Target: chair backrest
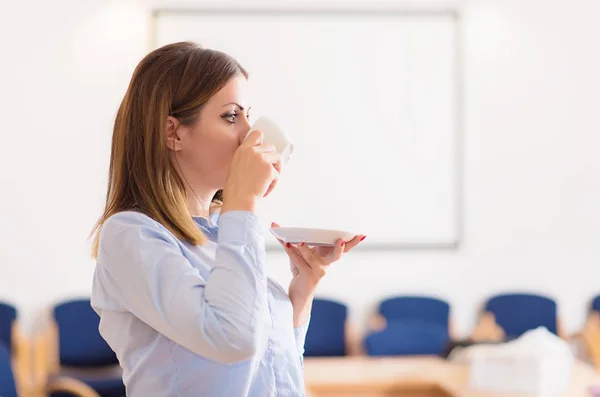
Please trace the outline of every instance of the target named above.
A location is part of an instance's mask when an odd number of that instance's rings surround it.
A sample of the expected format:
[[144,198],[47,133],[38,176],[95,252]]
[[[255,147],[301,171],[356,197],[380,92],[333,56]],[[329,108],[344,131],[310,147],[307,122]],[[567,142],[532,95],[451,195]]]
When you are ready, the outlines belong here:
[[527,331],[542,326],[546,327],[552,333],[557,334],[557,306],[555,301],[550,298],[539,295],[527,293],[513,293],[497,295],[489,299],[484,310],[490,312],[494,315],[496,323],[505,331],[507,338],[513,338],[518,337]]
[[59,360],[61,365],[80,367],[92,367],[110,365],[118,363],[117,357],[99,333],[99,326],[100,318],[91,306],[89,298],[64,302],[55,306],[54,311],[54,318],[58,327],[59,347]]
[[450,305],[446,302],[437,298],[422,296],[398,296],[383,300],[379,306],[379,312],[387,321],[398,320],[414,320],[437,324],[448,328],[450,312]]
[[10,349],[0,343],[0,396],[5,397],[17,397],[17,388],[12,367],[12,363]]
[[0,302],[0,344],[4,344],[10,351],[12,344],[12,326],[17,317],[17,312],[16,308],[9,304]]
[[591,308],[590,306],[591,311],[593,311],[600,312],[600,295],[599,295],[595,297],[594,297],[591,303]]
[[346,323],[348,311],[346,305],[336,301],[316,298],[313,302],[309,327],[307,333],[305,343],[305,356],[342,356],[346,355]]
[[387,323],[386,328],[382,330],[373,332],[367,335],[364,341],[366,353],[371,356],[412,355],[422,356],[420,355],[443,355],[449,342],[448,332],[446,326],[411,319],[407,321],[399,321],[393,320]]

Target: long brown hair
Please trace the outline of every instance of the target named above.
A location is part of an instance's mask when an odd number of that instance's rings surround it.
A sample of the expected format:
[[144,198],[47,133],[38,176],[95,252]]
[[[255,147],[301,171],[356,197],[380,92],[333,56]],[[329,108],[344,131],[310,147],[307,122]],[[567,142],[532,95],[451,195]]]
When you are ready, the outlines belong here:
[[196,121],[200,108],[234,76],[241,74],[247,78],[248,74],[235,59],[221,52],[204,48],[192,42],[180,42],[166,45],[151,52],[138,64],[117,113],[113,131],[106,204],[102,215],[92,230],[94,239],[92,256],[97,257],[100,230],[105,221],[114,214],[127,210],[134,210],[143,213],[162,224],[178,238],[197,245],[202,244],[207,240],[194,222],[187,206],[185,185],[170,160],[164,130],[168,116],[176,117],[183,125],[190,125]]

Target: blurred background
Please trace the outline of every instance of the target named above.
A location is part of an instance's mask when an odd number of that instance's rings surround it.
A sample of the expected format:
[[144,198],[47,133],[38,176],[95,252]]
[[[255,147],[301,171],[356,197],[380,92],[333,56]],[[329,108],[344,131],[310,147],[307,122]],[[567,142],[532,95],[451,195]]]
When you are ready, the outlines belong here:
[[[589,322],[591,301],[600,293],[600,212],[597,208],[600,198],[600,73],[600,3],[595,0],[549,0],[347,1],[343,2],[285,1],[29,1],[3,0],[0,9],[0,101],[2,112],[0,171],[0,300],[13,307],[29,357],[44,355],[44,343],[36,347],[35,340],[57,316],[55,306],[68,300],[89,298],[94,267],[88,237],[104,206],[113,119],[136,64],[151,50],[169,42],[188,40],[232,54],[251,72],[254,116],[270,115],[290,133],[297,149],[264,213],[265,225],[275,220],[283,225],[341,228],[367,234],[364,247],[335,265],[319,287],[318,298],[340,304],[345,337],[356,334],[354,350],[366,352],[365,337],[391,327],[381,302],[399,296],[435,298],[444,304],[435,309],[423,300],[401,303],[399,313],[422,313],[441,310],[452,330],[437,347],[415,348],[429,331],[411,331],[403,337],[411,348],[396,347],[398,329],[382,349],[372,344],[370,352],[393,355],[444,354],[449,339],[466,340],[476,329],[491,297],[508,294],[514,299],[500,305],[521,322],[544,310],[529,301],[549,303],[556,317],[522,326],[528,329],[541,325],[566,338],[581,333]],[[347,355],[350,350],[326,351],[337,342],[319,339],[328,332],[315,313],[309,334],[315,355]],[[291,277],[285,254],[269,245],[269,274],[285,286]],[[525,329],[510,332],[505,324],[504,337],[518,337]],[[323,314],[331,321],[335,308],[323,305]]]

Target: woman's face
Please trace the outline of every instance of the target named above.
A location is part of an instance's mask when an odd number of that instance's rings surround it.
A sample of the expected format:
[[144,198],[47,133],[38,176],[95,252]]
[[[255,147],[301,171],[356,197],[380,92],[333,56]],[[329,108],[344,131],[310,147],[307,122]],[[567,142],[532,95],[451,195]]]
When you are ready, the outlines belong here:
[[171,120],[167,126],[167,138],[174,134],[179,139],[173,147],[170,139],[170,148],[176,148],[172,154],[174,160],[186,179],[192,186],[208,190],[217,190],[223,188],[228,174],[233,154],[250,130],[249,114],[248,81],[244,76],[240,75],[231,79],[224,87],[211,97],[207,103],[200,110],[196,122],[192,125],[187,126],[174,124]]

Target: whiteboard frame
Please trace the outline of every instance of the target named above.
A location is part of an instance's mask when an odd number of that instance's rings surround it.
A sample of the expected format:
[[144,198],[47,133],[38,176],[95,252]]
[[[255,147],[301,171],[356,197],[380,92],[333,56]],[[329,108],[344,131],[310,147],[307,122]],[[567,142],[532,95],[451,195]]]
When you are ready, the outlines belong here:
[[[412,243],[403,242],[393,243],[380,243],[367,239],[354,250],[359,251],[459,251],[463,244],[464,222],[464,205],[463,200],[464,178],[463,156],[464,144],[464,66],[463,39],[462,35],[463,19],[458,7],[442,5],[438,8],[426,6],[422,8],[407,6],[363,6],[359,7],[347,5],[322,6],[310,5],[299,2],[295,4],[263,5],[253,6],[246,4],[235,7],[228,6],[206,5],[197,7],[188,5],[169,7],[158,7],[152,10],[150,21],[150,36],[149,43],[151,52],[158,46],[156,21],[163,15],[188,15],[193,14],[222,16],[227,15],[266,15],[275,16],[279,15],[318,14],[325,14],[337,16],[369,15],[374,16],[449,16],[455,20],[455,68],[456,72],[455,81],[455,101],[456,105],[455,124],[455,138],[456,150],[454,182],[456,195],[454,199],[456,208],[455,213],[456,237],[452,242]],[[276,242],[267,242],[267,251],[283,251],[282,247]]]

